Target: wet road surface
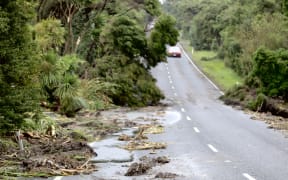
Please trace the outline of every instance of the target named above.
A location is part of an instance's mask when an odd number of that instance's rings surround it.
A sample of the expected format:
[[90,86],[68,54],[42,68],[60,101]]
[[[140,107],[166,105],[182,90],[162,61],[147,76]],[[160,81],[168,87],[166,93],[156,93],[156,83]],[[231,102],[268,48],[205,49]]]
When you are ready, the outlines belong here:
[[288,140],[281,133],[266,128],[266,124],[260,121],[251,120],[249,116],[240,111],[225,105],[217,98],[223,93],[198,70],[186,54],[181,58],[168,58],[168,63],[159,65],[153,72],[154,76],[158,79],[158,85],[175,104],[173,108],[178,110],[182,116],[181,121],[167,129],[167,133],[159,136],[159,140],[164,140],[168,142],[167,154],[174,158],[174,163],[170,163],[171,170],[179,174],[183,174],[191,179],[232,180],[245,179],[252,180],[256,179],[263,180],[288,180]]
[[[288,140],[279,132],[266,128],[267,125],[261,121],[250,120],[250,116],[241,111],[232,108],[223,104],[218,98],[222,93],[217,87],[200,72],[195,67],[187,55],[183,55],[182,58],[168,58],[168,63],[162,63],[152,70],[152,74],[158,79],[158,85],[166,95],[166,100],[171,104],[166,113],[171,114],[166,120],[165,133],[151,137],[156,141],[167,142],[168,146],[167,149],[157,151],[157,155],[166,155],[171,159],[170,163],[153,168],[150,173],[157,172],[170,172],[180,175],[177,179],[210,180],[288,180]],[[62,177],[50,178],[55,180],[94,179],[152,179],[152,176],[127,177],[123,176],[128,164],[117,164],[110,163],[102,165],[102,169],[92,175],[86,176]],[[147,151],[136,151],[135,156],[147,155]]]

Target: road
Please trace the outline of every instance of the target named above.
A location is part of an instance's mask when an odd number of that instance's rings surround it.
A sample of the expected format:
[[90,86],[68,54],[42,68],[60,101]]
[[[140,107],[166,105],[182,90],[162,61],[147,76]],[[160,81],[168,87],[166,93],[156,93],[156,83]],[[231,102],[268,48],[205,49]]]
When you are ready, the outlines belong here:
[[[165,127],[165,133],[159,135],[153,136],[153,140],[168,143],[167,149],[158,151],[157,155],[165,155],[170,157],[171,163],[153,168],[152,171],[159,172],[169,172],[178,174],[180,180],[186,179],[201,180],[288,180],[288,140],[280,132],[268,129],[266,124],[261,121],[251,120],[250,116],[241,111],[225,105],[217,98],[221,95],[221,91],[197,69],[187,55],[183,55],[182,58],[168,58],[168,63],[161,63],[156,68],[152,69],[152,73],[157,80],[158,85],[165,94],[166,98],[171,105],[168,110],[180,114],[175,122]],[[114,174],[110,171],[115,166],[124,166],[107,164],[106,171],[106,177],[117,177],[115,179],[150,179],[144,176],[138,177],[124,177],[122,173]],[[100,171],[88,176],[61,177],[49,178],[54,180],[99,179],[104,173]],[[148,152],[137,152],[139,157]]]
[[157,137],[157,140],[170,142],[166,152],[173,160],[169,167],[172,172],[183,174],[188,179],[231,180],[245,179],[252,180],[288,180],[288,140],[279,132],[266,128],[266,123],[259,121],[251,120],[249,116],[243,112],[232,108],[223,104],[218,98],[222,92],[198,70],[186,54],[180,58],[168,58],[168,63],[161,64],[151,72],[158,80],[158,85],[169,99],[174,102],[173,108],[181,113],[181,121],[167,129],[167,133]]

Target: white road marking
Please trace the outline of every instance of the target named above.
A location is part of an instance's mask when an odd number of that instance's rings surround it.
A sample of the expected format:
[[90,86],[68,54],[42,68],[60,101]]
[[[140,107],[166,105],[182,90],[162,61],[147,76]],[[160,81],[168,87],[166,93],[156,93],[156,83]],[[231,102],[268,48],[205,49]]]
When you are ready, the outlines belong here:
[[180,109],[182,110],[180,111],[185,112],[185,109],[183,108]]
[[60,180],[64,177],[62,176],[58,176],[53,179],[55,180]]
[[190,121],[192,119],[188,116],[185,118]]
[[169,70],[167,73],[170,74]]
[[178,94],[176,93],[174,93],[174,96],[178,96]]
[[217,151],[218,153],[218,151],[215,147],[210,144],[208,144],[208,146],[212,151],[216,153]]
[[242,175],[249,180],[257,180],[255,178],[246,173],[243,173]]
[[171,80],[171,76],[169,74],[168,79]]
[[171,80],[168,82],[171,84],[174,82]]
[[173,86],[170,88],[175,89],[175,87]]
[[194,127],[194,131],[197,133],[200,133],[200,130],[196,127]]
[[205,77],[206,81],[207,79],[208,81],[214,88],[220,92],[220,94],[224,95],[224,92],[220,90],[216,84],[215,84],[202,72],[195,64],[187,54],[181,44],[180,46],[182,49],[184,53],[184,54],[188,59],[196,70],[204,77]]

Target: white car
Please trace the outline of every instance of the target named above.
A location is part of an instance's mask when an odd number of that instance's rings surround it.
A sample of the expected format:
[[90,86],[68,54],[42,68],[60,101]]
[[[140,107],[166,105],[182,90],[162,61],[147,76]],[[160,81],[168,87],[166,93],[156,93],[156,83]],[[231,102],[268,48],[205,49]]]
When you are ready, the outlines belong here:
[[167,56],[170,57],[181,57],[182,52],[180,48],[177,46],[170,46],[169,48],[168,46],[167,52]]

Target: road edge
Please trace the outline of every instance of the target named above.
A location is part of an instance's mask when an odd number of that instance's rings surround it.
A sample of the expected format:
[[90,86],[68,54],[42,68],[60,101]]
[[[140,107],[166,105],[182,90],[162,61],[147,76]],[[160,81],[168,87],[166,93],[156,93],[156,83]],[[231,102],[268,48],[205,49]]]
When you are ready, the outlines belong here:
[[180,43],[178,43],[178,45],[182,50],[184,54],[188,59],[193,66],[206,80],[218,91],[219,91],[220,94],[223,95],[225,94],[213,81],[209,79],[207,75],[204,74],[206,73],[203,73],[193,61],[189,55],[187,54],[185,49],[184,49],[182,44]]

